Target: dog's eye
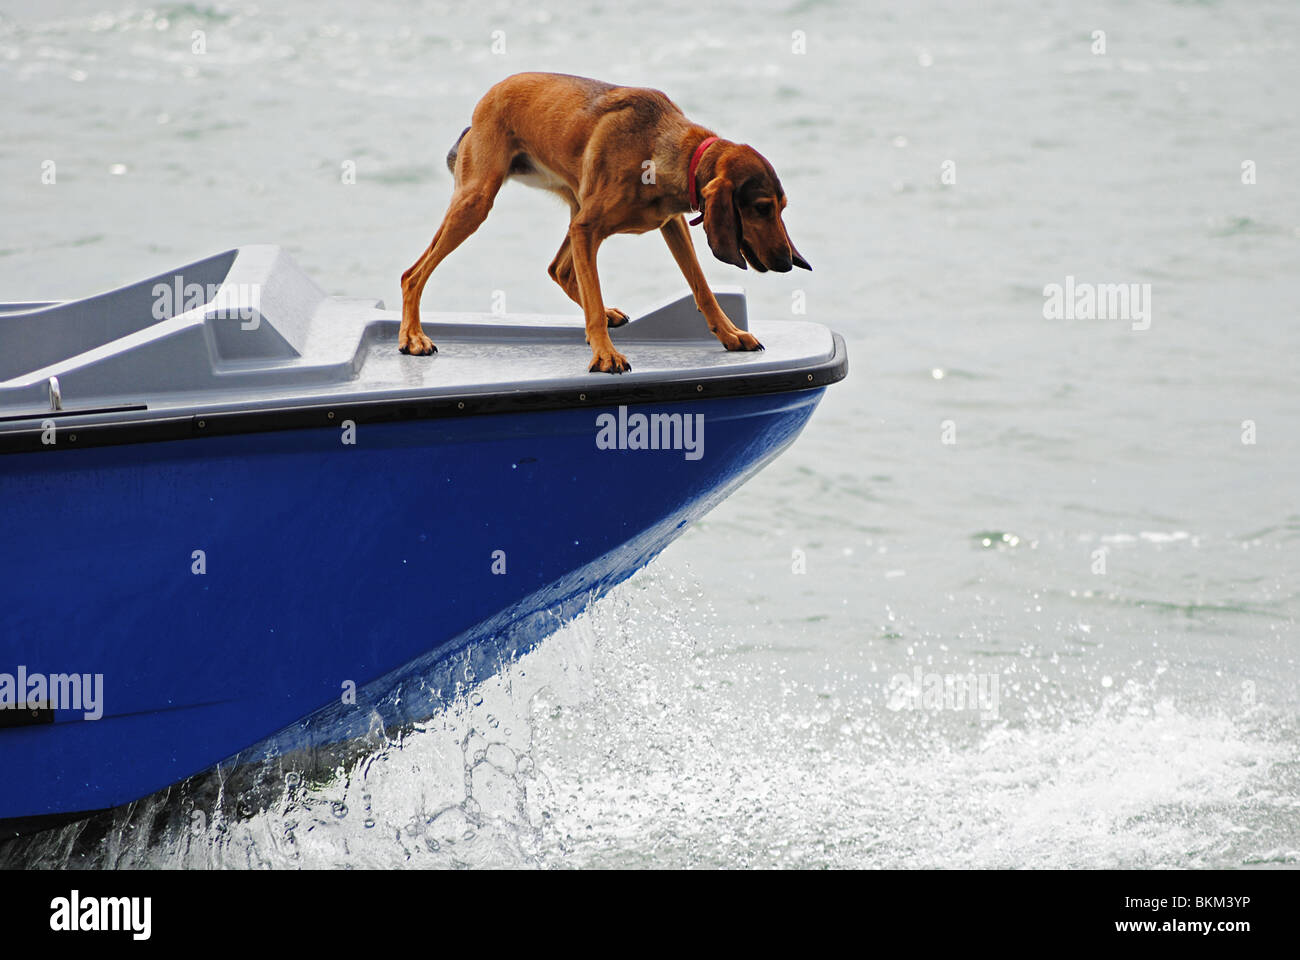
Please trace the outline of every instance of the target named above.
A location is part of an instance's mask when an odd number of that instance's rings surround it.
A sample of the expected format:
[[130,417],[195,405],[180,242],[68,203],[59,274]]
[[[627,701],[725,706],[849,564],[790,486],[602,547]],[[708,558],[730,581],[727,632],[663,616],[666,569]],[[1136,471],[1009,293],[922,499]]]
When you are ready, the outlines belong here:
[[761,201],[753,205],[755,212],[761,216],[770,216],[772,213],[774,208],[772,203],[768,201]]

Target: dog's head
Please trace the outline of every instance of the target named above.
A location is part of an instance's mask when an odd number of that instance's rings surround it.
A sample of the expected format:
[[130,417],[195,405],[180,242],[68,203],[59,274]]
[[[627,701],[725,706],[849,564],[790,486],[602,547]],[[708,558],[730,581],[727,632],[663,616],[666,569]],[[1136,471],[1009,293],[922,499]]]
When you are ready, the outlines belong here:
[[790,240],[781,216],[787,201],[777,174],[769,162],[749,145],[723,143],[714,163],[712,177],[700,191],[704,206],[704,227],[710,247],[719,260],[746,269],[746,262],[759,271],[788,272],[795,266],[808,270],[813,269],[799,254]]

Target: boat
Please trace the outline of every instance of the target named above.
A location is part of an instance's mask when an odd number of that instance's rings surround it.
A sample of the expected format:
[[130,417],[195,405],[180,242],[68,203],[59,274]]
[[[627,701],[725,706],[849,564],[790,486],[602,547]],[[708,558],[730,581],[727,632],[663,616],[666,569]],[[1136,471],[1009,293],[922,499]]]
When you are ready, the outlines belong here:
[[571,316],[425,314],[424,324],[440,351],[433,357],[405,357],[395,348],[400,315],[377,300],[328,296],[282,248],[242,246],[85,300],[0,303],[0,762],[0,831],[13,834],[120,806],[190,777],[262,743],[279,750],[355,737],[375,724],[429,717],[448,689],[531,647],[647,563],[698,518],[792,444],[827,388],[848,372],[844,340],[820,324],[790,320],[749,323],[743,291],[717,291],[723,310],[765,344],[764,352],[728,353],[710,334],[688,295],[652,305],[612,334],[635,368],[622,376],[587,373],[583,321]]

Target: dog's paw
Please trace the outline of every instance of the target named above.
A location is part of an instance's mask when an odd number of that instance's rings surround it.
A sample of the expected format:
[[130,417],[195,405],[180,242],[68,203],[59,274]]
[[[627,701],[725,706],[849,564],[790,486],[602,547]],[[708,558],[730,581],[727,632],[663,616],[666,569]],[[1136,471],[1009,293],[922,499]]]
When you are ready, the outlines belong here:
[[429,337],[420,330],[408,333],[399,334],[399,352],[403,354],[423,356],[435,354],[438,350]]
[[622,311],[616,308],[606,308],[607,327],[612,328],[621,327],[629,322],[629,316]]
[[593,350],[593,356],[588,372],[597,372],[619,374],[631,370],[631,365],[626,357],[611,347],[607,350]]
[[765,349],[761,343],[751,334],[745,331],[736,330],[728,337],[719,337],[727,351],[761,351]]

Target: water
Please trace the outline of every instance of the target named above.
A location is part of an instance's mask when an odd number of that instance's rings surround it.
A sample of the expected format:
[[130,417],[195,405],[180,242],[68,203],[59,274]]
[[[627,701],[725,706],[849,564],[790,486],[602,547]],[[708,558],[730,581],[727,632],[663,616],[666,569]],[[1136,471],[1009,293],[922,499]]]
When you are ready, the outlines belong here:
[[[0,289],[5,300],[83,295],[245,242],[280,242],[334,293],[399,298],[397,279],[432,236],[450,188],[442,159],[484,89],[510,71],[549,68],[664,89],[693,117],[771,158],[791,198],[785,221],[814,274],[754,276],[707,260],[713,283],[745,283],[753,316],[788,317],[801,290],[810,316],[847,336],[852,366],[791,450],[590,613],[414,731],[378,731],[328,779],[302,782],[292,763],[268,763],[252,785],[211,776],[104,821],[0,850],[3,863],[234,866],[1293,866],[1300,861],[1296,632],[1300,562],[1300,397],[1294,387],[1300,264],[1300,138],[1294,118],[1300,9],[1291,4],[837,3],[657,5],[656,16],[542,5],[365,6],[296,2],[254,5],[17,4],[0,15]],[[426,308],[486,310],[499,290],[511,311],[573,312],[544,271],[564,233],[564,211],[547,196],[510,186],[483,228],[433,276]],[[662,243],[649,236],[614,239],[600,254],[606,300],[630,311],[685,287]],[[1043,319],[1045,285],[1078,282],[1151,284],[1151,322]],[[909,702],[899,675],[925,689],[932,676],[976,675],[997,704]],[[57,184],[40,184],[43,161],[55,161]]]

